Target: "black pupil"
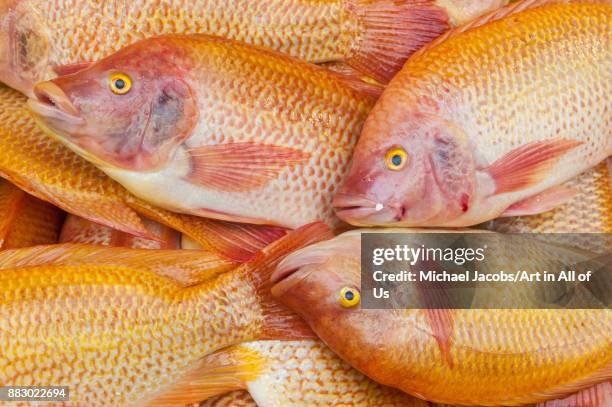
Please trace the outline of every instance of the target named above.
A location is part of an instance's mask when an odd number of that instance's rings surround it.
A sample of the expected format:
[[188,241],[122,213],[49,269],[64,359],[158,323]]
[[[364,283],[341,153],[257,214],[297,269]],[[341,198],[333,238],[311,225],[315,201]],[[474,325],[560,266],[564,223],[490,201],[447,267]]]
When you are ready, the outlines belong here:
[[117,79],[115,82],[115,87],[120,90],[124,89],[126,85],[125,81],[122,79]]
[[392,157],[392,161],[393,165],[398,166],[400,166],[402,163],[402,159],[401,155],[397,154]]
[[350,301],[354,299],[354,293],[351,291],[347,291],[345,294],[345,298]]

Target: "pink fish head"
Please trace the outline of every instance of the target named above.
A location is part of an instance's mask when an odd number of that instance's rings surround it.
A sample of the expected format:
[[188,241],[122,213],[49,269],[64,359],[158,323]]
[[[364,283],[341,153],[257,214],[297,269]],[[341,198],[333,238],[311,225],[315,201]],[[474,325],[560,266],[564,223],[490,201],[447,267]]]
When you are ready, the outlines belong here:
[[154,170],[170,160],[177,148],[190,134],[197,122],[198,112],[194,95],[183,74],[188,64],[179,47],[174,47],[171,38],[160,38],[150,50],[138,43],[75,73],[37,84],[34,89],[34,98],[29,100],[29,106],[40,124],[48,131],[93,162],[101,165],[136,171]]
[[473,154],[462,131],[450,123],[438,117],[418,112],[398,112],[397,107],[390,111],[384,105],[378,106],[368,119],[356,149],[350,171],[334,200],[335,211],[341,219],[354,225],[371,226],[413,226],[432,225],[436,222],[452,219],[467,211],[471,204],[475,186],[475,168]]
[[27,95],[31,95],[34,84],[38,81],[45,79],[49,73],[48,63],[50,48],[50,44],[48,32],[43,20],[27,0],[0,0],[0,81],[17,90]]

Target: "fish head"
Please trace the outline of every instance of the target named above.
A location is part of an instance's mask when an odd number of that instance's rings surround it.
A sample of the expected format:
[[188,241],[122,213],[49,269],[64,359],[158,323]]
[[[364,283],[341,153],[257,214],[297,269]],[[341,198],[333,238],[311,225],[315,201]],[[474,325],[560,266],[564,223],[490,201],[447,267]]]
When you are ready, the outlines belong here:
[[360,235],[349,232],[330,240],[318,243],[294,252],[281,262],[272,276],[272,294],[284,304],[302,316],[322,339],[330,335],[341,335],[340,331],[345,327],[349,329],[357,329],[361,324],[359,318],[362,313],[359,306],[360,272]]
[[50,50],[50,37],[44,21],[28,0],[0,0],[0,81],[25,94],[31,96],[34,84],[53,75],[48,63]]
[[334,200],[337,217],[351,224],[362,226],[426,226],[450,220],[459,216],[468,210],[472,203],[476,175],[473,154],[463,132],[452,124],[438,117],[420,113],[409,113],[395,119],[380,109],[369,117],[355,151],[351,168]]
[[152,171],[160,168],[170,161],[177,149],[190,135],[197,122],[198,112],[195,98],[181,65],[183,56],[178,48],[173,46],[171,39],[160,39],[153,43],[148,43],[146,48],[140,43],[127,47],[112,55],[77,72],[37,84],[34,89],[34,96],[29,102],[30,109],[43,129],[98,166],[133,171]]

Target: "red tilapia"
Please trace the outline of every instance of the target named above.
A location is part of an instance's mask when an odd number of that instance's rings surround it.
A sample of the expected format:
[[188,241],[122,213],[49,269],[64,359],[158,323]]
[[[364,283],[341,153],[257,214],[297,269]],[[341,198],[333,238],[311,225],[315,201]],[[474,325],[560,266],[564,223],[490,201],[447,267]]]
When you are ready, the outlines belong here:
[[225,220],[282,226],[293,228],[317,220],[334,223],[331,200],[345,173],[363,123],[381,89],[377,86],[269,51],[214,37],[202,35],[174,35],[145,40],[124,49],[80,72],[37,85],[29,106],[42,127],[142,199],[169,210]]
[[438,226],[470,226],[501,216],[529,215],[544,212],[572,198],[576,192],[560,185],[612,155],[612,4],[586,2],[568,3],[552,0],[523,0],[450,32],[413,56],[386,89],[367,121],[355,152],[352,168],[335,202],[339,218],[357,225]]

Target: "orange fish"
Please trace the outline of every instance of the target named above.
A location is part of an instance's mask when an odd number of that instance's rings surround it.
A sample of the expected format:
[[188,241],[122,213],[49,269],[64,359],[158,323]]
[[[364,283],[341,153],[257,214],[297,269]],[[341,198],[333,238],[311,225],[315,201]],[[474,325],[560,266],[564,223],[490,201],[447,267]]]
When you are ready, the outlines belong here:
[[[9,250],[0,252],[0,325],[13,333],[0,337],[0,382],[4,385],[34,386],[43,383],[57,383],[70,387],[70,404],[93,406],[146,405],[182,405],[205,399],[206,387],[196,387],[192,379],[208,369],[205,356],[226,347],[250,341],[311,338],[312,334],[298,317],[273,300],[269,292],[269,274],[279,260],[291,251],[329,236],[329,228],[315,223],[291,234],[264,249],[252,262],[219,275],[230,263],[221,263],[207,252],[178,250],[143,250],[80,245],[39,246],[35,248]],[[42,305],[32,313],[33,303]]]
[[63,211],[48,203],[40,200],[26,193],[7,181],[0,179],[0,249],[7,249],[55,243],[57,242],[61,226],[65,215]]
[[68,212],[90,220],[136,236],[156,239],[144,224],[141,215],[147,217],[188,235],[207,249],[237,261],[246,261],[268,244],[284,234],[284,230],[221,222],[165,211],[135,197],[92,165],[59,143],[45,135],[36,125],[26,107],[26,98],[11,89],[0,86],[0,175],[39,199],[50,202]]
[[273,225],[292,228],[317,220],[334,223],[331,199],[345,173],[362,125],[382,88],[277,53],[218,38],[201,35],[182,36],[174,35],[145,40],[128,47],[80,72],[37,85],[29,106],[42,127],[142,199],[169,210],[231,221]]
[[352,168],[334,202],[339,218],[355,225],[416,226],[470,226],[502,216],[530,215],[544,212],[572,198],[576,192],[560,185],[604,160],[612,154],[612,70],[611,3],[566,3],[553,0],[523,0],[449,32],[411,57],[387,88],[369,117],[355,151]]
[[[359,231],[352,231],[293,253],[282,261],[273,277],[272,294],[302,316],[321,339],[342,358],[377,382],[400,389],[408,393],[433,402],[464,405],[513,406],[564,398],[573,393],[612,379],[612,309],[456,309],[448,310],[395,309],[360,309],[361,248]],[[538,252],[530,247],[510,254],[509,259],[502,259],[501,269],[508,270],[518,259],[539,262]],[[390,229],[395,233],[415,233],[408,229]],[[571,261],[577,261],[576,252],[571,251]]]
[[161,34],[209,34],[237,40],[253,45],[267,47],[315,63],[334,61],[344,61],[363,73],[384,82],[388,81],[401,67],[410,54],[441,34],[449,27],[449,20],[453,23],[469,20],[508,1],[506,0],[306,0],[125,0],[102,2],[98,0],[0,0],[0,81],[31,96],[34,83],[76,71],[137,41]]
[[144,226],[157,238],[154,240],[130,235],[120,231],[101,225],[92,222],[74,215],[68,215],[62,227],[59,243],[78,243],[109,246],[120,247],[127,247],[147,249],[181,249],[181,234],[166,226],[147,219],[143,219]]

